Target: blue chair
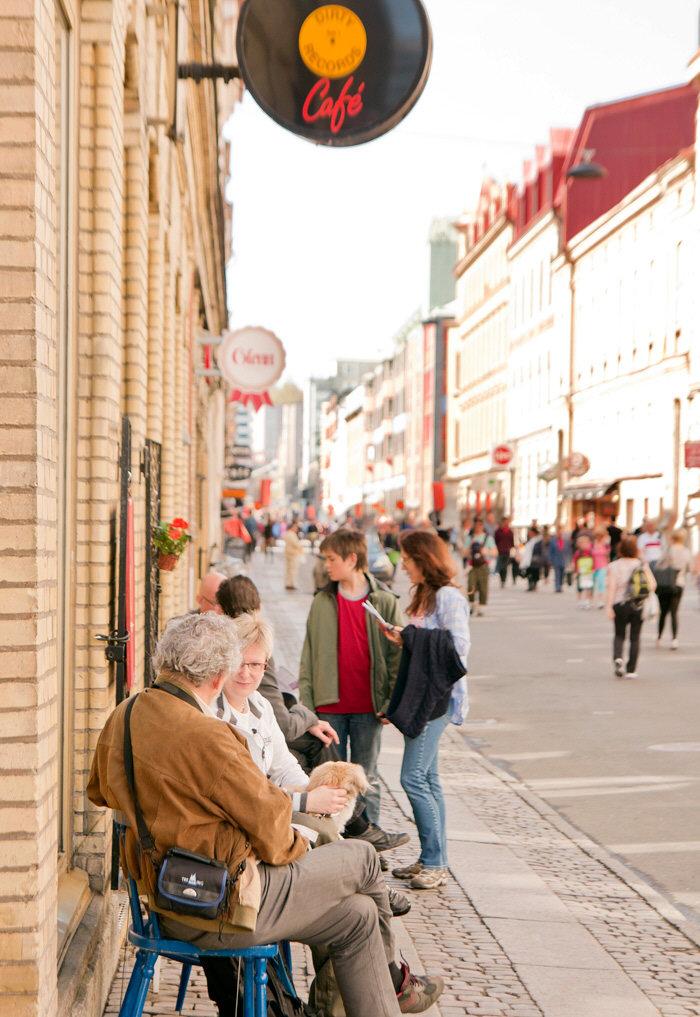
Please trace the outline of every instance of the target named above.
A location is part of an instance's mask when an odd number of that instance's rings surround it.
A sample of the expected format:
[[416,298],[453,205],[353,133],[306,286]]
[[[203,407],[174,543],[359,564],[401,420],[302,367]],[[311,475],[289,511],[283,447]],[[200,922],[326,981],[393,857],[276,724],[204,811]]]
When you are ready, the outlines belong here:
[[[217,958],[239,958],[243,964],[244,1004],[242,1017],[267,1017],[267,962],[271,962],[286,991],[292,996],[296,996],[291,976],[291,949],[289,943],[262,945],[248,948],[203,950],[187,942],[162,938],[157,914],[146,910],[145,920],[135,881],[130,876],[127,881],[131,920],[127,935],[128,940],[136,949],[136,960],[119,1013],[119,1017],[142,1017],[148,991],[158,957],[165,957],[179,962],[182,966],[175,1011],[182,1012],[192,967],[201,964],[203,960]],[[126,827],[115,822],[115,831],[123,841]]]

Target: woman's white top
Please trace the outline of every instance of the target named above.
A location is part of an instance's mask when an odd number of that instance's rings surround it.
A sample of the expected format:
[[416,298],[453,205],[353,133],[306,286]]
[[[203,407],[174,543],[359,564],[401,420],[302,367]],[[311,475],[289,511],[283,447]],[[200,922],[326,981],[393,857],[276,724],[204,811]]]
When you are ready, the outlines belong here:
[[[270,703],[257,691],[248,696],[248,709],[245,713],[235,710],[222,693],[213,705],[219,718],[235,727],[246,739],[250,753],[255,763],[270,779],[277,786],[283,788],[297,787],[304,788],[308,785],[309,778],[288,748]],[[299,810],[300,793],[295,791],[292,795],[293,808]]]

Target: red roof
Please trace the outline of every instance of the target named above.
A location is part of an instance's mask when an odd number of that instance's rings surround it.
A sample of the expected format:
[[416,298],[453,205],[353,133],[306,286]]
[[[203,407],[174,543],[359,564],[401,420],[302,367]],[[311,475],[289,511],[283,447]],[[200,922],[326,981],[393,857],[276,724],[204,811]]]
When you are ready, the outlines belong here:
[[[665,163],[695,144],[695,119],[698,101],[698,90],[693,84],[687,84],[591,107],[585,113],[567,154],[555,204],[561,206],[564,223],[564,234],[567,242],[603,214],[611,209],[648,176]],[[608,174],[602,178],[566,179],[566,171],[582,161],[584,149],[594,150],[592,161],[604,167]]]
[[511,202],[511,215],[514,225],[513,242],[515,242],[545,214],[552,209],[558,190],[565,159],[574,133],[571,129],[559,128],[550,130],[550,145],[537,145],[535,151],[535,161],[525,161],[523,168],[523,182],[513,194]]

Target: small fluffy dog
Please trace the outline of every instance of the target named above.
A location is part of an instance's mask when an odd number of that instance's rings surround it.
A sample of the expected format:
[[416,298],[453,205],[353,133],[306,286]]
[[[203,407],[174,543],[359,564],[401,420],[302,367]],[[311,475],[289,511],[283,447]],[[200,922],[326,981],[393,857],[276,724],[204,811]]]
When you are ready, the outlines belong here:
[[309,784],[305,790],[308,792],[322,786],[344,789],[348,795],[348,801],[346,807],[339,813],[330,817],[341,835],[354,812],[358,796],[362,795],[367,791],[369,784],[363,767],[359,765],[341,761],[329,761],[315,768],[310,775]]

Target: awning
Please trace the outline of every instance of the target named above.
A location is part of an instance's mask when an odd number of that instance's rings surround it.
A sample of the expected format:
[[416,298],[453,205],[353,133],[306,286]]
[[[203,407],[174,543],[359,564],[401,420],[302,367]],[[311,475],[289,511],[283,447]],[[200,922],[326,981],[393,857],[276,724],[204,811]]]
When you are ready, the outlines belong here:
[[617,477],[613,479],[603,481],[591,480],[574,484],[569,484],[564,487],[561,497],[565,500],[594,500],[610,493],[611,489],[624,482],[641,480],[658,479],[663,476],[660,472],[652,474]]
[[565,500],[595,500],[605,495],[617,482],[616,480],[608,480],[606,481],[589,481],[584,484],[572,484],[564,487],[561,497]]

